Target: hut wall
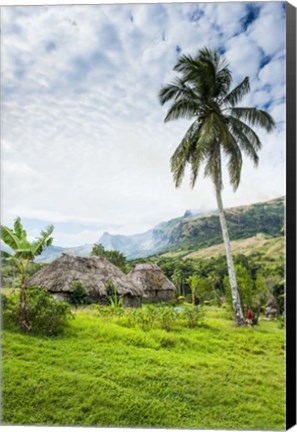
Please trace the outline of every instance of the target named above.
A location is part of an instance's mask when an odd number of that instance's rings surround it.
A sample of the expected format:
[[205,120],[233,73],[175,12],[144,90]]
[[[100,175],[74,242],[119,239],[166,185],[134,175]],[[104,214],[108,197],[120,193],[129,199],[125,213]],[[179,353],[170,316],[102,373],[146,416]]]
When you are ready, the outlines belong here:
[[174,291],[172,290],[157,290],[156,293],[156,297],[160,299],[166,300],[170,300],[170,299],[174,298]]
[[141,307],[142,302],[140,296],[133,296],[129,294],[127,294],[123,296],[123,306],[126,307],[132,307],[136,308]]
[[143,296],[146,299],[155,299],[164,300],[166,301],[171,299],[174,298],[174,290],[163,290],[165,289],[160,290],[156,289],[158,290],[145,290]]

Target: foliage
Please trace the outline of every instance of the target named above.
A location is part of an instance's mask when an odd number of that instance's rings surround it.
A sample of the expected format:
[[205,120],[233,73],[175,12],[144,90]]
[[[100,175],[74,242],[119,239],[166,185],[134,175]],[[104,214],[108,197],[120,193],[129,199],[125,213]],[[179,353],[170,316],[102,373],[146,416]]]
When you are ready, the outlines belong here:
[[171,331],[173,329],[175,322],[178,318],[178,314],[176,310],[171,306],[164,306],[156,309],[157,315],[156,319],[161,328],[167,331]]
[[257,152],[261,147],[261,141],[251,126],[260,126],[269,132],[274,128],[275,124],[271,116],[265,111],[255,108],[242,108],[237,106],[244,96],[250,91],[249,78],[245,77],[239,85],[231,90],[232,76],[225,59],[221,58],[218,52],[204,48],[199,51],[195,57],[188,55],[181,55],[174,69],[178,74],[174,81],[163,87],[159,93],[159,98],[162,105],[170,101],[172,102],[164,122],[181,118],[195,119],[171,158],[171,167],[176,187],[180,185],[184,176],[186,165],[189,164],[191,168],[191,183],[194,187],[202,163],[206,164],[204,174],[210,177],[215,184],[222,189],[221,168],[221,149],[225,152],[228,158],[228,168],[230,181],[235,190],[239,186],[242,163],[242,152],[252,159],[257,166],[258,160]]
[[[39,288],[31,288],[27,290],[27,318],[28,316],[27,326],[25,330],[30,333],[34,334],[50,336],[57,335],[63,332],[68,322],[73,316],[69,304],[65,302],[56,301],[52,295],[46,291]],[[3,304],[3,314],[4,328],[10,327],[12,323],[17,323],[19,319],[19,313],[18,302],[15,296],[9,296]]]
[[72,284],[72,290],[68,297],[68,302],[75,306],[90,304],[91,300],[88,292],[80,280],[75,280]]
[[1,240],[15,252],[14,256],[10,253],[3,251],[1,253],[1,257],[14,263],[21,272],[21,268],[43,252],[45,248],[51,245],[53,240],[51,236],[54,229],[55,228],[51,225],[41,231],[40,236],[30,243],[27,238],[27,233],[24,228],[19,217],[15,219],[14,225],[12,229],[2,225],[1,228]]
[[[183,305],[178,307],[174,307],[170,305],[147,305],[141,308],[135,309],[131,308],[125,309],[123,313],[118,316],[120,317],[116,322],[121,325],[131,328],[138,328],[146,332],[158,328],[168,332],[173,331],[178,328],[187,327],[193,328],[198,326],[202,322],[204,314],[202,306]],[[107,312],[106,312],[110,319],[117,316]]]
[[[187,280],[187,279],[192,273],[193,269],[192,265],[190,261],[180,261],[182,260],[175,262],[171,268],[172,270],[171,276],[170,277],[167,273],[167,277],[171,278],[171,279],[173,283],[177,288],[178,292],[178,294],[184,296],[190,291],[189,284]],[[166,270],[166,264],[169,265],[168,264],[167,262],[165,265],[160,264],[160,267],[163,272],[164,268]]]
[[[191,302],[191,289],[190,285],[191,277],[195,275],[203,280],[206,279],[209,286],[206,291],[207,294],[205,299],[209,300],[210,304],[219,306],[223,304],[225,300],[225,296],[229,297],[229,305],[231,299],[230,292],[230,288],[228,288],[226,278],[228,274],[226,258],[222,255],[217,257],[193,259],[185,258],[179,256],[175,257],[167,256],[162,255],[145,259],[143,261],[159,265],[162,270],[168,271],[167,275],[174,283],[174,273],[176,269],[179,273],[183,272],[183,289],[185,296],[187,302]],[[267,262],[257,253],[255,252],[247,256],[240,254],[234,256],[235,265],[241,268],[240,275],[243,271],[243,283],[246,276],[249,281],[247,287],[244,287],[244,291],[249,291],[252,283],[252,297],[250,296],[251,305],[254,316],[258,316],[259,312],[264,309],[267,302],[274,299],[280,313],[282,313],[284,306],[284,266],[282,261]],[[176,305],[177,301],[173,298],[172,305]]]
[[39,237],[31,242],[30,243],[27,237],[27,233],[24,228],[19,217],[17,217],[15,221],[12,229],[5,226],[1,226],[1,239],[9,248],[13,250],[14,254],[3,251],[1,253],[1,257],[15,265],[20,275],[20,287],[19,318],[19,323],[21,327],[28,328],[28,317],[26,293],[26,283],[29,273],[29,264],[48,247],[52,244],[53,238],[50,236],[55,228],[51,225],[42,230]]
[[114,250],[105,250],[104,246],[101,244],[94,244],[94,245],[90,254],[92,256],[100,256],[105,258],[118,267],[125,273],[127,272],[127,261],[125,255],[118,251]]
[[192,294],[192,302],[194,306],[196,303],[196,298],[198,299],[199,303],[200,304],[209,296],[212,289],[212,287],[211,282],[209,278],[201,277],[201,276],[197,274],[194,274],[188,278],[187,279],[188,284],[189,283]]
[[8,296],[1,293],[1,305],[3,325],[4,329],[17,329],[18,327],[18,312],[19,314],[18,305],[18,296],[15,294],[8,295]]
[[[235,267],[238,287],[239,292],[243,309],[245,310],[252,304],[253,300],[253,282],[250,274],[248,270],[241,264],[237,264]],[[232,306],[232,298],[230,288],[229,278],[225,276],[225,281],[226,299]]]
[[123,299],[121,297],[118,293],[116,287],[112,281],[110,280],[109,279],[106,283],[106,289],[108,300],[110,304],[111,307],[116,309],[122,307],[123,303]]
[[62,336],[53,338],[31,337],[26,334],[3,330],[2,397],[5,402],[2,408],[2,422],[7,425],[14,424],[28,424],[42,426],[118,427],[192,429],[273,430],[285,430],[285,394],[284,333],[275,322],[263,322],[260,327],[236,329],[232,322],[223,318],[221,309],[207,308],[204,319],[206,325],[192,328],[178,327],[170,332],[154,328],[145,332],[133,327],[124,327],[88,308],[75,313],[76,317]]
[[181,314],[181,318],[185,321],[187,327],[192,328],[194,328],[201,324],[202,321],[204,316],[204,311],[202,306],[198,305],[193,305],[190,307],[185,307]]
[[283,279],[274,284],[272,288],[272,290],[274,297],[276,300],[277,305],[279,313],[279,314],[283,314],[284,313],[285,297],[285,293],[284,289],[285,285],[285,280]]
[[[246,267],[242,264],[236,264],[236,271],[238,283],[238,287],[244,311],[250,306],[253,314],[253,321],[255,324],[258,322],[259,314],[269,300],[273,298],[273,291],[270,289],[268,284],[269,278],[265,277],[263,271],[259,270],[254,274],[254,279],[252,276],[252,270],[246,262]],[[230,305],[232,304],[231,293],[229,287],[228,277],[226,276],[224,280],[226,292],[226,299]],[[282,299],[282,304],[284,304]]]

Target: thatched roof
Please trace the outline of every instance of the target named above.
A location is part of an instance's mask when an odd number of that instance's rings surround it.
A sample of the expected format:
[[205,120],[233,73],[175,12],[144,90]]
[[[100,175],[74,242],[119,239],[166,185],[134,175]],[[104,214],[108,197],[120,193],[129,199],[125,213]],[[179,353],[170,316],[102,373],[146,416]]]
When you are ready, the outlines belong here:
[[74,281],[79,280],[90,294],[95,294],[101,296],[106,296],[106,283],[111,280],[116,288],[118,294],[130,294],[134,296],[142,296],[142,290],[130,280],[128,280],[125,274],[116,266],[103,257],[78,257],[65,254],[31,277],[27,282],[27,286],[38,286],[51,292],[56,293],[60,292],[69,293],[72,291],[72,285]]
[[145,292],[158,290],[162,291],[174,291],[175,287],[173,283],[169,280],[161,270],[159,266],[155,264],[137,264],[126,277],[133,282],[138,286]]

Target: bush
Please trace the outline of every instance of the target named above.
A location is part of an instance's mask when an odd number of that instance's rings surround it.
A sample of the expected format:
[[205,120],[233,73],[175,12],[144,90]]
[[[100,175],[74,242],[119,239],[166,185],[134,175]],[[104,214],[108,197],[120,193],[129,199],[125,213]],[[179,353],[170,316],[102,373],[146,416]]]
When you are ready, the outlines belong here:
[[18,307],[19,301],[18,296],[14,295],[7,296],[3,294],[1,294],[2,315],[3,321],[3,325],[5,329],[13,327],[16,327],[16,324],[18,324]]
[[[70,307],[68,303],[55,300],[51,294],[39,288],[31,288],[27,290],[27,310],[28,326],[27,331],[33,334],[46,335],[48,336],[57,335],[63,332],[68,322],[73,316]],[[3,310],[3,316],[4,326],[11,326],[11,324],[19,324],[19,301],[16,296],[11,296],[4,301]]]
[[123,305],[123,300],[122,298],[117,292],[116,286],[114,284],[111,280],[108,280],[105,285],[108,299],[110,306],[114,309],[121,308]]
[[192,304],[192,294],[187,294],[185,298],[185,301],[190,304]]
[[49,335],[56,335],[63,332],[69,320],[74,317],[68,303],[55,300],[51,294],[39,288],[32,288],[27,290],[28,308],[28,320],[31,332],[36,334]]
[[168,303],[170,305],[174,307],[175,306],[179,303],[178,302],[176,298],[173,298],[169,300]]
[[9,302],[9,298],[5,295],[2,293],[0,293],[0,299],[2,310],[6,309],[5,308]]
[[172,330],[172,329],[177,318],[177,311],[172,307],[168,306],[164,306],[157,309],[156,310],[157,314],[156,318],[160,327],[165,330],[168,331]]
[[187,327],[191,328],[195,328],[196,327],[200,324],[202,320],[204,315],[203,308],[200,306],[191,306],[193,307],[188,307],[184,309],[185,310],[181,313],[181,317],[185,322]]
[[72,291],[70,295],[69,293],[69,303],[70,303],[75,306],[90,304],[91,300],[89,295],[86,289],[80,280],[77,280],[73,282],[72,287]]
[[143,331],[147,331],[153,328],[156,320],[156,310],[157,309],[152,306],[147,306],[144,308],[135,310],[133,315],[136,323]]

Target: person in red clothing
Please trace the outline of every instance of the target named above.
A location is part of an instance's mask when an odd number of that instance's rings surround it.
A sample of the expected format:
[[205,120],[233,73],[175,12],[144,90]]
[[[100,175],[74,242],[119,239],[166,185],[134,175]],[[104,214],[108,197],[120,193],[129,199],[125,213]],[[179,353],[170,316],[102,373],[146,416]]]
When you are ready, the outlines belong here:
[[249,306],[246,312],[246,320],[247,324],[252,324],[252,312],[250,308]]

